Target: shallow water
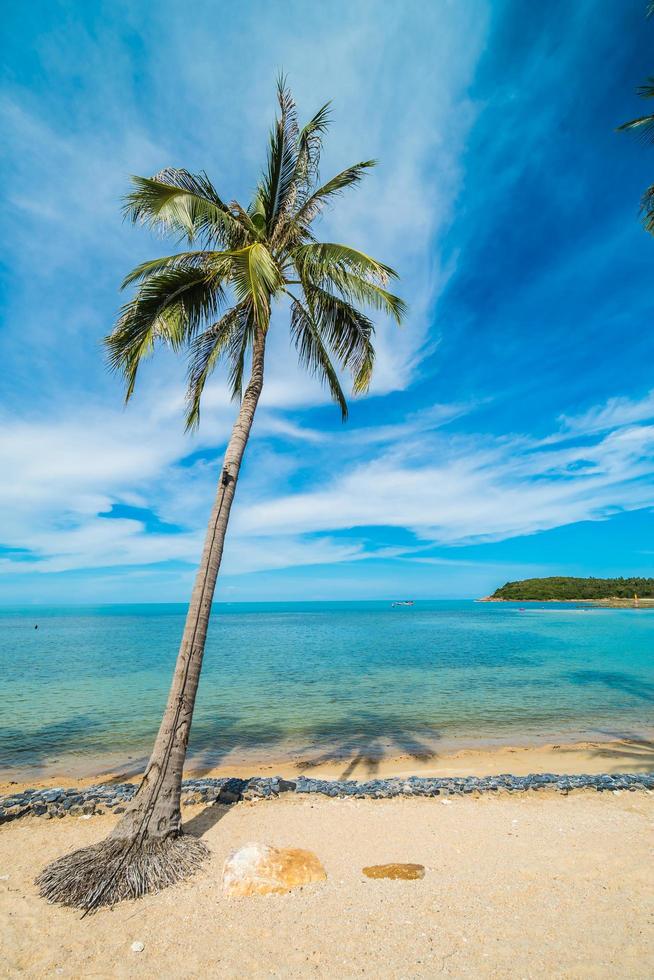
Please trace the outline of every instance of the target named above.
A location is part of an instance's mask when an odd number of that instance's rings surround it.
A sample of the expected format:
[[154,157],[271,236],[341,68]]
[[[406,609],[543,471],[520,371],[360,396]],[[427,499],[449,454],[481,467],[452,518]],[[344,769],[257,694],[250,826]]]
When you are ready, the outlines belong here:
[[[529,743],[555,739],[635,736],[651,731],[654,696],[654,611],[588,609],[550,604],[480,604],[469,601],[422,601],[409,608],[391,608],[390,603],[218,604],[212,620],[191,741],[190,758],[197,766],[217,764],[228,754],[260,752],[260,756],[354,755],[358,752],[428,755],[440,744]],[[0,771],[43,772],[86,764],[138,762],[149,752],[164,705],[186,611],[183,605],[128,605],[103,607],[0,609]]]

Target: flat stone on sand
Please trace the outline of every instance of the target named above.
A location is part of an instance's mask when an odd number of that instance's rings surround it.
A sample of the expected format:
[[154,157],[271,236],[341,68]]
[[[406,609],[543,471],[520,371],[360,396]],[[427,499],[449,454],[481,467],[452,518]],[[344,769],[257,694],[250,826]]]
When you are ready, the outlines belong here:
[[256,843],[248,843],[230,855],[225,862],[222,881],[224,893],[229,896],[245,896],[287,892],[296,887],[318,881],[325,881],[327,876],[322,864],[316,855],[310,851],[296,848],[277,848],[266,844]]
[[363,868],[363,874],[370,878],[381,879],[379,878],[393,879],[414,880],[424,878],[425,873],[425,869],[423,865],[412,863],[390,863],[386,864],[369,866]]

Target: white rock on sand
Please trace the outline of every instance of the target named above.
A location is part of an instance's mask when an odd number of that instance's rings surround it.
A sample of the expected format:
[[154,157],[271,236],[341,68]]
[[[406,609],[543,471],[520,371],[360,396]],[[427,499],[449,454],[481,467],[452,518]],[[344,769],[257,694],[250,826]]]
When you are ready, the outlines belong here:
[[246,896],[288,892],[293,888],[314,882],[326,880],[327,876],[322,864],[313,852],[296,848],[277,848],[263,843],[249,843],[230,854],[224,865],[222,881],[224,894],[231,896]]

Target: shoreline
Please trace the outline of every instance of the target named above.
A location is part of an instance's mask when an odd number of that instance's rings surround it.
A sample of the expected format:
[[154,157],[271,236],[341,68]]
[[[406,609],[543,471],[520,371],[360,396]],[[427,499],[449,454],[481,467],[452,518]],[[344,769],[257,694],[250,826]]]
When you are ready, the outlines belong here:
[[[568,775],[654,772],[654,733],[639,737],[551,742],[539,744],[500,744],[472,747],[451,745],[438,752],[428,752],[414,756],[410,754],[385,754],[376,747],[367,755],[364,749],[353,754],[319,753],[303,757],[287,754],[231,752],[219,764],[199,766],[191,757],[183,778],[242,778],[278,776],[287,779],[307,778],[363,781],[379,778],[492,776],[507,773],[516,776],[547,772]],[[0,796],[17,793],[26,788],[62,786],[82,788],[105,783],[138,782],[147,759],[143,758],[75,773],[69,766],[46,772],[3,770],[0,774]]]
[[525,598],[521,599],[488,596],[473,600],[478,603],[504,603],[517,604],[521,603],[546,604],[579,604],[589,607],[599,608],[654,609],[654,598],[640,598],[636,601],[624,598],[600,599],[581,598],[577,599],[550,598],[546,599]]

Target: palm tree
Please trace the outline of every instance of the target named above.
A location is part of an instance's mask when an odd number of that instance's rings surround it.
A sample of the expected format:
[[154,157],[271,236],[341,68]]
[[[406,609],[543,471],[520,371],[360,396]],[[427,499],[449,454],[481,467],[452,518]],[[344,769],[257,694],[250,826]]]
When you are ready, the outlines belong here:
[[[654,114],[639,117],[629,121],[618,127],[618,131],[636,131],[644,142],[654,142]],[[654,185],[650,185],[645,191],[641,199],[641,209],[644,227],[649,233],[654,234]],[[654,78],[649,78],[646,83],[639,88],[638,93],[642,98],[649,99],[654,98]],[[654,10],[654,3],[648,9],[648,14],[652,14]]]
[[[290,310],[290,331],[301,363],[325,383],[346,420],[347,405],[334,361],[353,376],[353,392],[367,391],[374,363],[373,323],[360,309],[366,307],[392,315],[399,324],[405,312],[404,302],[385,288],[396,274],[390,267],[349,246],[316,241],[311,226],[324,208],[345,189],[358,183],[375,161],[357,162],[321,185],[318,172],[322,141],[330,117],[328,103],[300,130],[292,96],[282,77],[278,83],[279,115],[270,135],[266,167],[249,207],[224,202],[205,175],[169,168],[151,178],[135,177],[123,210],[130,220],[185,240],[196,249],[142,263],[127,276],[123,285],[137,287],[106,341],[111,365],[125,376],[128,400],[134,389],[138,367],[160,341],[188,354],[187,428],[198,424],[203,387],[215,366],[226,361],[232,395],[240,404],[223,463],[165,711],[146,772],[129,808],[106,840],[63,857],[46,867],[37,880],[43,896],[52,901],[89,910],[162,887],[190,875],[207,853],[201,841],[181,833],[181,782],[213,597],[239,471],[263,385],[266,344],[273,302],[282,302]],[[243,380],[248,366],[251,374],[243,393]]]

